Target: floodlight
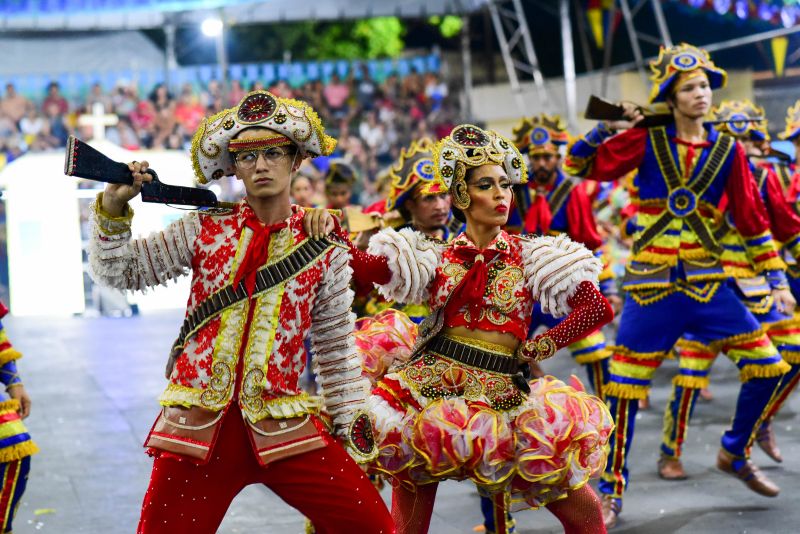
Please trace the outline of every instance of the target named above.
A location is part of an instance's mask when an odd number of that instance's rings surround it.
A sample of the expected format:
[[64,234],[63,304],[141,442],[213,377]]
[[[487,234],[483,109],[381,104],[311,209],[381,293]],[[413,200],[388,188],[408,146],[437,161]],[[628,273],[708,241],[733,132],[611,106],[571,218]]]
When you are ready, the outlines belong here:
[[223,22],[218,18],[212,17],[204,20],[201,25],[201,30],[204,35],[208,37],[216,37],[221,35],[223,28]]

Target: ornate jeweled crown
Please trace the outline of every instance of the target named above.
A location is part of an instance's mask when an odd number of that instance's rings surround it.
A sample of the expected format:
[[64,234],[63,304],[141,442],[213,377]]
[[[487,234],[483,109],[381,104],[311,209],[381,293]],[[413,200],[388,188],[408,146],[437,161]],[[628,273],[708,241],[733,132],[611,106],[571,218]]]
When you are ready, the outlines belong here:
[[743,100],[726,100],[712,110],[712,116],[714,121],[726,121],[715,125],[718,130],[740,139],[748,139],[762,141],[768,138],[767,124],[764,109],[747,99]]
[[402,149],[398,158],[389,170],[389,176],[391,181],[390,190],[386,203],[387,211],[392,210],[401,205],[411,196],[415,188],[419,187],[422,194],[426,195],[444,193],[448,191],[441,184],[434,181],[435,177],[433,158],[434,142],[429,138],[425,137],[414,141],[406,148]]
[[784,131],[777,135],[779,138],[785,140],[791,140],[800,135],[800,100],[799,100],[787,110],[786,123]]
[[464,180],[467,169],[488,164],[494,164],[502,166],[512,183],[518,184],[527,182],[527,167],[518,149],[509,140],[492,130],[485,130],[473,125],[466,124],[455,127],[451,134],[436,143],[433,150],[435,180],[443,185],[449,190],[455,180]]
[[538,116],[522,118],[519,124],[515,126],[512,132],[514,143],[521,153],[527,153],[532,155],[538,153],[547,153],[558,154],[559,146],[566,145],[569,141],[569,136],[566,125],[559,115],[549,115],[541,112]]
[[651,76],[653,83],[650,95],[650,103],[665,102],[672,84],[680,74],[701,69],[707,74],[711,89],[717,89],[725,86],[727,82],[727,75],[726,71],[715,66],[706,50],[685,43],[670,47],[661,47],[658,58],[650,62]]
[[243,130],[250,127],[264,127],[284,136],[297,146],[301,157],[313,157],[331,154],[336,145],[336,140],[326,134],[317,113],[306,103],[298,100],[278,97],[266,91],[255,91],[246,95],[237,106],[222,111],[202,121],[192,139],[191,155],[196,178],[200,184],[235,174],[234,164],[229,152],[230,141]]

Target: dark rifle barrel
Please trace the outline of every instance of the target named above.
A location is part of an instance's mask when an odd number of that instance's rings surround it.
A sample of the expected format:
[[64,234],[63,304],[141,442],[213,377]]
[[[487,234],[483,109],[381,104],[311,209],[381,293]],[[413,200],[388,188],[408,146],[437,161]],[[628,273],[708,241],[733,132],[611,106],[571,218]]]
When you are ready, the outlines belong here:
[[[125,163],[115,161],[73,136],[69,136],[66,149],[64,174],[71,176],[109,183],[133,185],[133,176]],[[221,206],[213,191],[199,188],[172,185],[161,183],[154,169],[148,169],[147,173],[153,175],[153,181],[142,184],[141,197],[144,202],[215,208]]]
[[[591,94],[584,115],[587,120],[610,121],[616,121],[625,120],[624,114],[625,110],[623,106],[615,104]],[[644,114],[643,120],[637,123],[635,127],[642,128],[661,126],[665,126],[673,123],[674,119],[673,115],[668,113],[659,113],[647,114],[645,108],[639,107],[640,111]],[[762,116],[757,118],[729,120],[716,120],[704,121],[705,124],[742,123],[757,122],[761,122],[765,120]]]

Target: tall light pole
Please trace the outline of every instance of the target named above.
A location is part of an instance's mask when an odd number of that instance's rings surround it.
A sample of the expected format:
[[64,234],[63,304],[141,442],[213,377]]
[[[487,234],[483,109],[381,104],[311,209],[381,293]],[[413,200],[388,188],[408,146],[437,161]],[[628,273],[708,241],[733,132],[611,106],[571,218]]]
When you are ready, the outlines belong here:
[[221,17],[222,13],[221,10],[219,16],[211,17],[204,20],[201,25],[201,30],[206,37],[211,37],[215,39],[217,61],[220,66],[222,77],[220,81],[223,100],[225,102],[227,95],[227,74],[228,62],[224,38],[224,24]]

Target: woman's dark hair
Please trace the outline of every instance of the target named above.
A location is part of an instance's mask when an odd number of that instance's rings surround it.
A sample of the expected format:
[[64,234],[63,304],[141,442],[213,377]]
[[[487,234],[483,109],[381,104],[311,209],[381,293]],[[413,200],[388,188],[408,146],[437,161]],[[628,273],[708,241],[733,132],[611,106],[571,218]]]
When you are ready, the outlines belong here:
[[467,223],[466,218],[462,210],[451,205],[451,210],[453,214],[454,217],[458,220],[463,223]]

